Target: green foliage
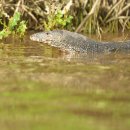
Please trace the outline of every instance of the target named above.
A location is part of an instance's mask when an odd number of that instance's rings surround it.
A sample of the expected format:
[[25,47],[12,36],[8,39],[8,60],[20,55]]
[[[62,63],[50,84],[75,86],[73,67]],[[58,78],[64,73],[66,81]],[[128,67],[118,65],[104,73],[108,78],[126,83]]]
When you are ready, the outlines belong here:
[[58,11],[54,14],[49,15],[48,17],[48,21],[46,22],[47,21],[42,22],[44,23],[45,30],[51,30],[57,28],[62,28],[60,29],[67,28],[67,26],[71,24],[73,17],[71,15],[67,15],[66,13],[66,15],[62,14],[62,11],[60,10]]
[[20,20],[20,13],[18,12],[14,14],[14,16],[9,19],[9,23],[8,26],[10,31],[14,31],[16,26],[17,26]]
[[17,33],[17,35],[18,33],[20,37],[23,37],[27,28],[26,26],[26,22],[25,21],[21,21],[19,24],[19,25],[16,31]]
[[27,28],[26,26],[26,22],[24,21],[20,21],[20,16],[22,15],[18,12],[17,12],[13,15],[14,16],[9,19],[8,25],[4,24],[1,20],[0,23],[1,24],[3,25],[3,29],[4,30],[0,31],[0,39],[6,38],[10,35],[13,34],[14,36],[14,34],[20,37],[21,39],[23,37]]
[[2,39],[8,37],[9,34],[10,36],[10,31],[6,31],[6,29],[2,29],[4,30],[0,31],[0,39]]

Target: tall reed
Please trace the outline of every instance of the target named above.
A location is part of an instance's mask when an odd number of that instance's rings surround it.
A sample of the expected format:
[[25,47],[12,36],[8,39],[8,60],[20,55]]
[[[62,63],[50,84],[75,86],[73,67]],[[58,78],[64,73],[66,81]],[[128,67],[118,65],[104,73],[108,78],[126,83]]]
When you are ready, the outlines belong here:
[[9,17],[13,15],[13,14],[18,8],[21,13],[24,20],[25,18],[28,22],[28,28],[33,29],[37,29],[44,30],[43,21],[47,21],[50,14],[55,14],[57,10],[60,10],[63,14],[64,15],[69,14],[73,16],[73,20],[70,28],[67,29],[69,29],[78,32],[84,32],[92,34],[92,33],[96,33],[100,35],[103,32],[117,32],[121,31],[123,32],[130,29],[130,4],[129,0],[28,0],[30,1],[24,0],[14,0],[16,1],[8,0],[0,0],[0,17],[1,19],[6,21],[7,22]]

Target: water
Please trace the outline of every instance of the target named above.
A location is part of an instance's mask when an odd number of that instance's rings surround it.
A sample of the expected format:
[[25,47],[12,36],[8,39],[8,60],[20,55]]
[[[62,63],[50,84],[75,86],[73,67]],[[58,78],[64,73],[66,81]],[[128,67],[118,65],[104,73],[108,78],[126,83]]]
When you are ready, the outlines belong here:
[[[56,48],[30,41],[28,37],[21,43],[17,40],[12,41],[11,39],[5,41],[5,44],[0,44],[0,127],[4,130],[44,130],[42,129],[49,130],[73,130],[71,129],[80,130],[78,129],[85,130],[130,130],[130,58],[130,54],[124,54],[98,55],[94,56],[92,55],[86,56],[70,54],[62,52]],[[122,37],[115,35],[115,36],[108,35],[103,37],[103,40],[109,40],[109,38],[118,40]]]

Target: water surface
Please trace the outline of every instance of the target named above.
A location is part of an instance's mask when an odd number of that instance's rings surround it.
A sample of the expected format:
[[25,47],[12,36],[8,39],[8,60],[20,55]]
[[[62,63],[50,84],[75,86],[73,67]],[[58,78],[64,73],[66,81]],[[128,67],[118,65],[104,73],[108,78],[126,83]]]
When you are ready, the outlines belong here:
[[[86,56],[68,55],[68,53],[60,51],[59,49],[50,47],[50,46],[31,41],[27,38],[22,42],[15,40],[6,40],[4,44],[0,43],[0,127],[4,130],[51,130],[80,130],[130,130],[130,59],[130,55],[128,54],[93,55]],[[107,41],[110,39],[117,40],[125,38],[117,35],[113,37],[108,34],[106,38],[104,35],[103,40]]]

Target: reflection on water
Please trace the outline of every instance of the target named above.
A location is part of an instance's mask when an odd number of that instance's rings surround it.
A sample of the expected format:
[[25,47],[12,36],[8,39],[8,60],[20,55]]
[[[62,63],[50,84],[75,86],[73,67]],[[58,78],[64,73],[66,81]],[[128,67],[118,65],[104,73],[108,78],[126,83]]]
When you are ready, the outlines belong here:
[[130,58],[130,54],[112,54],[98,55],[92,54],[88,55],[70,54],[51,47],[47,45],[30,41],[27,37],[23,42],[7,40],[5,44],[0,44],[0,127],[4,130],[10,129],[11,130],[25,130],[32,129],[34,130],[41,129],[71,130],[73,129],[77,130],[81,129],[84,130],[130,130]]
[[56,57],[60,56],[60,51],[59,51],[55,48],[51,48],[50,46],[46,45],[44,45],[37,43],[32,42],[28,39],[27,39],[22,42],[19,41],[11,43],[8,41],[6,41],[6,44],[1,45],[1,53],[2,53],[9,56],[22,56],[26,57],[33,56],[41,56],[50,57],[54,58],[52,57]]

